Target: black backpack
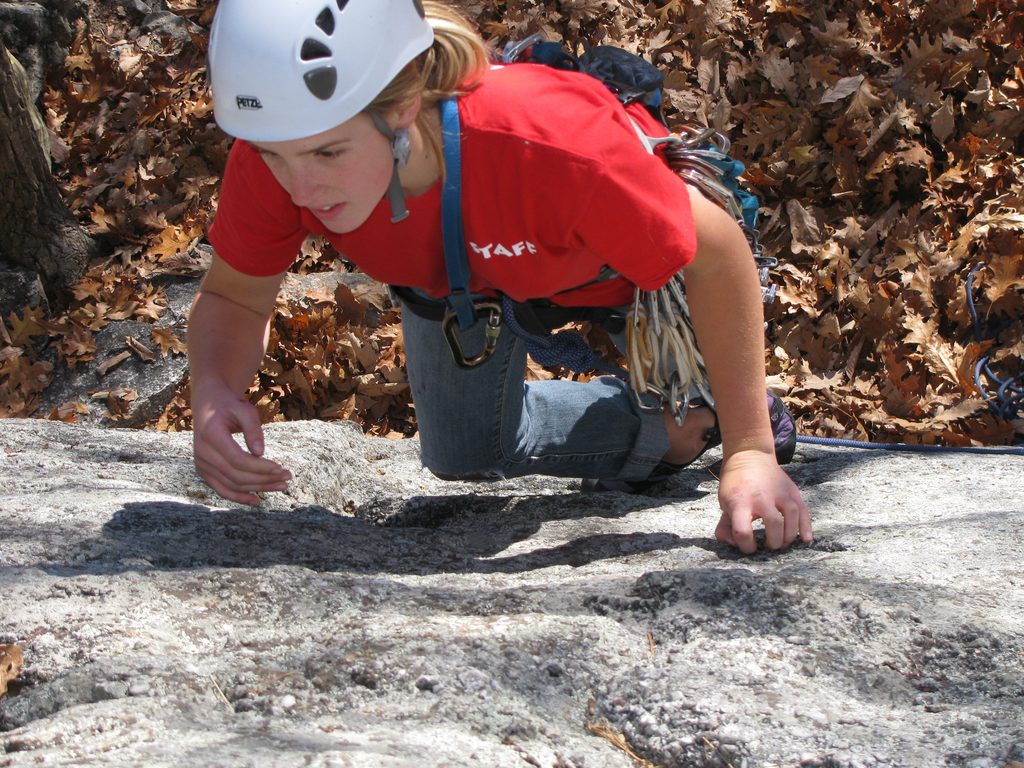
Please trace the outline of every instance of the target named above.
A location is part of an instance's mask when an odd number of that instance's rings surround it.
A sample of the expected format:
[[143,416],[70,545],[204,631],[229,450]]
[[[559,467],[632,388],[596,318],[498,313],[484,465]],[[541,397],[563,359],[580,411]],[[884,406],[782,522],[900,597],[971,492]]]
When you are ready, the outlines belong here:
[[523,62],[543,64],[558,69],[582,72],[596,78],[612,91],[624,106],[639,102],[645,106],[652,116],[668,127],[662,112],[662,92],[664,79],[662,73],[651,63],[637,55],[618,47],[603,45],[590,48],[578,57],[568,52],[562,44],[545,40],[541,34],[535,34],[522,41],[508,44],[502,56],[503,63]]

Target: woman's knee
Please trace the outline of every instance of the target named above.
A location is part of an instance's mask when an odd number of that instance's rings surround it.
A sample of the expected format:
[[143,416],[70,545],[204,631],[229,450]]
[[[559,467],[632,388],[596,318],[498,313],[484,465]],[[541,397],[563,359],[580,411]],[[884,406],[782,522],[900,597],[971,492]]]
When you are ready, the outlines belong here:
[[446,481],[492,481],[501,479],[506,475],[496,462],[483,461],[483,452],[448,450],[441,452],[431,452],[421,444],[421,457],[424,467],[436,477]]
[[445,481],[458,482],[493,482],[504,479],[504,475],[498,471],[478,472],[472,472],[464,474],[450,474],[437,471],[428,466],[427,469],[437,478]]

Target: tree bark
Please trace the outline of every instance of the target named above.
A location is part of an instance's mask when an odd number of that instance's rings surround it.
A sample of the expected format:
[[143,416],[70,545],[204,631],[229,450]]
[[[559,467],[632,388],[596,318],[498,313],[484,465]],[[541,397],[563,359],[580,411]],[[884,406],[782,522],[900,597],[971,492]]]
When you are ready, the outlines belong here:
[[38,271],[49,293],[68,286],[81,277],[97,246],[67,208],[50,173],[48,158],[33,126],[29,104],[2,40],[0,40],[0,259]]

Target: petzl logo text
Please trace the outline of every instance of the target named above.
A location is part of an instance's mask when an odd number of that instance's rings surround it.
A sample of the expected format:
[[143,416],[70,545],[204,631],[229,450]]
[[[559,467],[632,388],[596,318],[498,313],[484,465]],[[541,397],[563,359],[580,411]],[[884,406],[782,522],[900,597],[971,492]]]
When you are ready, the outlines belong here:
[[245,110],[257,110],[262,109],[262,105],[259,99],[254,96],[236,96],[236,103],[238,108]]

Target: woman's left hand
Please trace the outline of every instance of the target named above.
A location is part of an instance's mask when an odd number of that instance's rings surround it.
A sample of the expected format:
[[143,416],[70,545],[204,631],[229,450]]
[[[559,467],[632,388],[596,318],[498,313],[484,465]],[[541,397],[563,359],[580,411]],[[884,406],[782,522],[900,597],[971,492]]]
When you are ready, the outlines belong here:
[[776,462],[774,455],[755,450],[746,450],[732,454],[724,461],[719,487],[719,501],[723,512],[715,533],[717,539],[736,547],[746,554],[753,554],[758,549],[753,529],[754,520],[761,519],[764,525],[766,546],[773,550],[788,547],[799,537],[805,544],[813,541],[810,514],[797,486]]

